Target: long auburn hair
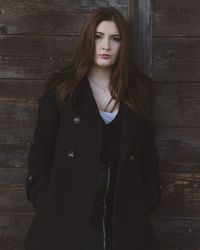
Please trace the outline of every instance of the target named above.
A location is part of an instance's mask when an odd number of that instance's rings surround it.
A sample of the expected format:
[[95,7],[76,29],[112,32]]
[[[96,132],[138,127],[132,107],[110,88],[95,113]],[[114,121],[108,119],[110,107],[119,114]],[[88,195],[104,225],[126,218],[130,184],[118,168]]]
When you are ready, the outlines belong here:
[[139,71],[137,67],[134,63],[133,46],[133,40],[131,35],[130,27],[121,13],[115,7],[101,7],[98,8],[88,15],[82,27],[77,41],[74,60],[67,66],[61,69],[60,71],[52,73],[49,78],[45,81],[44,86],[47,90],[48,86],[54,87],[57,99],[60,103],[64,102],[65,97],[69,95],[72,96],[73,92],[82,79],[89,71],[93,64],[95,52],[95,41],[96,27],[103,21],[114,21],[119,31],[121,39],[121,44],[117,62],[113,66],[110,77],[109,88],[112,98],[116,100],[113,110],[114,110],[118,102],[123,101],[135,113],[144,118],[153,121],[152,106],[152,102],[150,86],[150,79],[146,75]]

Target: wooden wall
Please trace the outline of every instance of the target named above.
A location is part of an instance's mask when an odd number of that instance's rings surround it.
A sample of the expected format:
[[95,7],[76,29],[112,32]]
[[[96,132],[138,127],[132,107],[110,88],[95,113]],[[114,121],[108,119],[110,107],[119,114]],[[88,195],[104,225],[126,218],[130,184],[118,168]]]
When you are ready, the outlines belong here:
[[200,17],[199,13],[200,7],[200,1],[196,0],[189,1],[185,0],[176,0],[172,1],[160,0],[155,0],[153,5],[152,48],[152,77],[154,81],[155,113],[157,128],[157,143],[161,162],[160,166],[162,175],[163,195],[160,211],[155,216],[155,223],[161,239],[162,245],[162,249],[179,250],[200,250],[200,141],[200,39]]
[[[74,54],[74,45],[83,20],[92,10],[99,6],[116,6],[134,24],[133,17],[137,0],[96,0],[91,1],[85,0],[51,0],[47,1],[37,0],[22,1],[1,0],[0,11],[0,122],[0,241],[0,250],[22,250],[23,240],[31,221],[34,212],[32,206],[26,200],[24,189],[24,182],[27,166],[26,158],[30,146],[37,115],[37,100],[41,93],[41,87],[44,81],[52,71],[59,69],[72,59]],[[155,100],[155,114],[157,129],[157,143],[161,162],[160,166],[162,175],[163,195],[160,209],[151,216],[162,245],[162,250],[200,250],[200,216],[200,187],[199,159],[200,130],[199,123],[200,99],[199,95],[200,87],[199,59],[200,55],[199,30],[200,18],[199,14],[200,4],[199,0],[177,0],[171,1],[153,0],[153,7],[152,44],[147,45],[152,49],[148,63],[152,61],[151,65]],[[140,0],[141,6],[145,3],[151,0]],[[148,17],[139,15],[140,20]],[[145,33],[141,37],[145,38]]]

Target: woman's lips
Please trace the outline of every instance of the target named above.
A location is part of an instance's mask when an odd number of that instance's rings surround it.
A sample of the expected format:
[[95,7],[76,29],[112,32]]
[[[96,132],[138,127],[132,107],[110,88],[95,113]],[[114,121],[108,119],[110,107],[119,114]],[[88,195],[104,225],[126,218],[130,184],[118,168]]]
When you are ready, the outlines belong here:
[[102,58],[105,59],[109,59],[110,57],[111,56],[106,54],[105,54],[98,55]]

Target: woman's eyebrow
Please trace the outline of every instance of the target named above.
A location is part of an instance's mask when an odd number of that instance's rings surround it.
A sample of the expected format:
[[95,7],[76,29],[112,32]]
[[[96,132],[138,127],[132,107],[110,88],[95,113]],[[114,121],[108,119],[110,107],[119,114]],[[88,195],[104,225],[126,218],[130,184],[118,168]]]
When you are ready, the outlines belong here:
[[[120,36],[120,34],[111,34],[111,36]],[[102,35],[104,35],[104,33],[97,31],[95,32],[98,33]]]

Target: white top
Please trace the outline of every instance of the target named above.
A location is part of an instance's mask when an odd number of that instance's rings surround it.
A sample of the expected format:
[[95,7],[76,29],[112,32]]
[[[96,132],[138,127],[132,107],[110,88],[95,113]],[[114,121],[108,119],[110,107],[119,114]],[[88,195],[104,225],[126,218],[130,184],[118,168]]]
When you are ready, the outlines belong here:
[[110,123],[115,117],[117,115],[118,111],[113,112],[99,111],[101,116],[106,124]]

